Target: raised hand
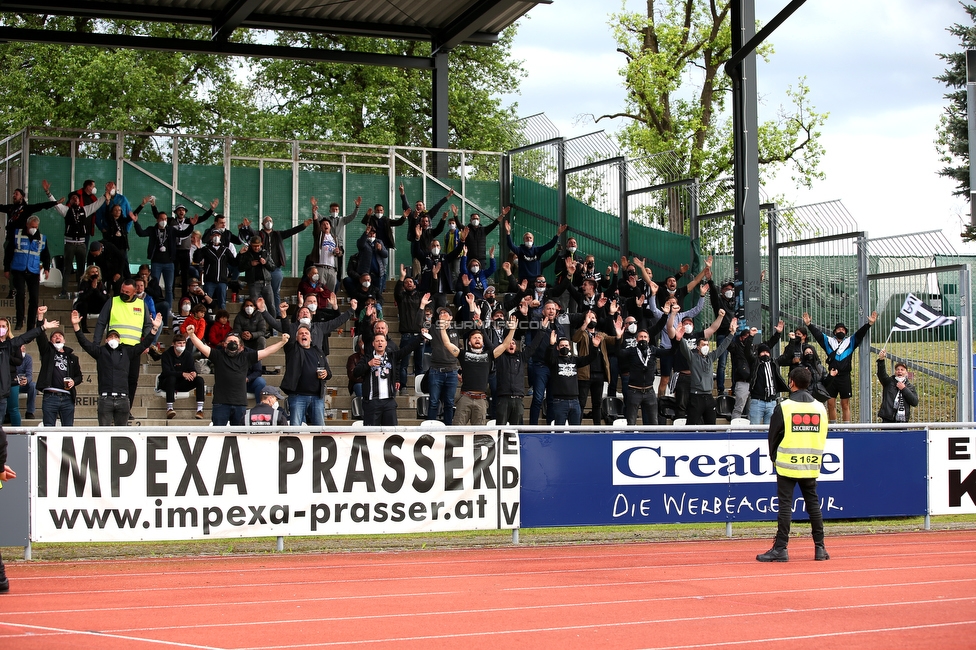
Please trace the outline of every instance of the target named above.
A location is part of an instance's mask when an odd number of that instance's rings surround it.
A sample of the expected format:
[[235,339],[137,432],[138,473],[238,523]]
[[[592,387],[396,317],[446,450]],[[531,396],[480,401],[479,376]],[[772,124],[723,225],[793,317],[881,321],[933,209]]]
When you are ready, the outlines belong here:
[[289,307],[290,306],[288,302],[284,301],[282,301],[279,305],[279,312],[283,315],[287,314]]
[[777,324],[775,328],[775,329],[778,333],[782,333],[785,327],[785,322],[781,319]]
[[357,307],[358,307],[358,303],[357,299],[354,298],[349,300],[350,308],[352,311],[356,311]]
[[567,231],[568,229],[568,225],[566,224],[561,224],[557,229],[557,235],[561,235]]
[[46,179],[42,179],[42,187],[46,194],[50,192],[50,184]]
[[871,311],[873,312],[869,315],[868,320],[869,324],[873,326],[875,323],[877,319],[878,315],[876,311]]
[[212,210],[216,210],[216,209],[219,204],[219,200],[220,199],[216,198],[211,201],[210,205]]
[[266,311],[266,302],[264,298],[263,297],[259,297],[255,303],[257,308],[260,312]]
[[79,325],[81,322],[81,314],[75,310],[71,312],[71,321],[72,325]]
[[354,202],[354,203],[357,208],[361,205],[362,201],[362,197],[361,196],[357,196],[357,197]]
[[802,319],[805,325],[809,326],[812,322],[812,319],[808,312],[804,312],[802,315]]
[[313,207],[313,211],[317,209],[318,205],[317,200],[314,196],[310,198],[310,203]]
[[283,333],[282,335],[282,339],[283,343],[287,343],[290,339],[290,335],[287,333]]

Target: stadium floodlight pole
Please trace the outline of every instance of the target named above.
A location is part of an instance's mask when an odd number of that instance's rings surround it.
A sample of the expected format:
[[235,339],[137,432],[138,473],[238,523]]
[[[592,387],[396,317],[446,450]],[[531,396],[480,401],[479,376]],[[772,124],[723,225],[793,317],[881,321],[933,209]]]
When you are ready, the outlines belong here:
[[970,49],[966,51],[967,99],[967,110],[969,153],[970,160],[969,171],[970,194],[971,225],[976,226],[976,168],[972,164],[974,149],[976,145],[976,50]]
[[756,72],[756,48],[806,0],[793,0],[759,32],[755,32],[755,0],[731,0],[731,21],[733,54],[724,67],[733,84],[733,116],[735,203],[734,249],[735,279],[740,282],[745,313],[745,325],[761,327],[762,314],[761,303],[761,241],[758,160],[758,110]]

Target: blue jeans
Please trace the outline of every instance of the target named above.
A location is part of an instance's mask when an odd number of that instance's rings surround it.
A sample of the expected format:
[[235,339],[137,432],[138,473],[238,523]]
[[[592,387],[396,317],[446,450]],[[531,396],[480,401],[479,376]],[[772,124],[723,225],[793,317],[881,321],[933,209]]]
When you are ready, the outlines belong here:
[[[422,374],[423,360],[423,346],[418,346],[412,355],[414,362],[414,375]],[[407,386],[407,374],[409,357],[401,360],[399,382],[402,388]],[[422,335],[415,333],[404,333],[401,337],[399,346],[401,350],[419,338]]]
[[245,413],[248,407],[235,405],[221,404],[212,404],[212,422],[214,426],[239,425],[245,425]]
[[427,419],[437,420],[441,401],[444,403],[444,415],[443,422],[447,425],[453,424],[454,408],[454,402],[458,381],[457,370],[439,371],[432,368],[429,371],[429,383],[430,387],[429,406]]
[[[531,360],[528,367],[528,381],[533,390],[532,401],[530,407],[530,416],[529,423],[532,425],[538,425],[543,402],[546,395],[546,387],[549,381],[550,371],[549,367]],[[550,409],[547,413],[551,421],[552,413]]]
[[762,401],[758,399],[751,399],[749,407],[749,418],[750,424],[756,425],[769,423],[772,414],[776,406],[777,402],[774,400],[767,402]]
[[280,297],[280,289],[283,278],[283,272],[281,268],[277,267],[271,273],[271,287],[273,295],[273,305],[267,305],[268,309],[277,317],[280,318],[278,306],[281,302]]
[[574,425],[580,425],[582,413],[578,399],[575,398],[571,399],[553,399],[550,417],[555,425],[563,425],[567,424]]
[[47,391],[43,394],[42,401],[42,410],[43,426],[48,427],[56,426],[58,417],[60,417],[62,426],[67,427],[73,426],[75,407],[74,401],[69,393],[63,393],[52,391]]
[[226,301],[227,283],[205,282],[203,283],[205,293],[212,297],[216,308],[221,309],[225,308]]
[[174,304],[173,286],[175,279],[175,263],[161,263],[153,262],[151,265],[151,276],[158,284],[161,276],[165,284],[165,302],[170,306]]
[[288,403],[290,414],[290,425],[295,426],[305,424],[322,426],[324,423],[324,401],[320,396],[295,394],[288,397]]
[[9,418],[11,426],[19,427],[23,423],[19,409],[19,399],[20,387],[15,380],[12,383],[5,413]]
[[259,376],[254,379],[247,382],[246,389],[248,393],[253,393],[256,405],[261,403],[261,392],[267,384],[266,380],[261,376]]

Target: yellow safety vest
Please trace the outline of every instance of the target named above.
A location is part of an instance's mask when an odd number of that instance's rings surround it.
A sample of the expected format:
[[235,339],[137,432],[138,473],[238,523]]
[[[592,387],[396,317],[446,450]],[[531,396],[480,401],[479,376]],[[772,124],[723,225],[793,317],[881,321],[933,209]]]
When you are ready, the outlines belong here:
[[117,295],[113,300],[107,332],[114,329],[119,333],[122,344],[132,346],[138,345],[141,341],[146,311],[145,300],[137,298],[130,303],[125,302]]
[[828,418],[825,408],[820,402],[798,402],[786,400],[780,404],[785,426],[785,435],[777,450],[775,463],[777,474],[793,478],[818,478],[822,461],[823,450],[826,442]]

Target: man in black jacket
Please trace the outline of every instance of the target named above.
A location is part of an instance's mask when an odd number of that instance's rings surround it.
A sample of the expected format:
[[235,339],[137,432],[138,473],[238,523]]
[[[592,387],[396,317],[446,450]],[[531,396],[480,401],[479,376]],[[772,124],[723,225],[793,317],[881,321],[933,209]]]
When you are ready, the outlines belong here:
[[626,393],[625,413],[628,425],[632,426],[636,425],[637,413],[640,408],[643,425],[658,425],[658,408],[654,382],[657,354],[659,349],[651,344],[648,330],[640,327],[636,334],[636,346],[621,349],[619,356],[621,362],[628,370],[628,389]]
[[423,339],[416,339],[405,347],[395,351],[389,349],[386,335],[378,334],[373,338],[373,352],[371,356],[364,356],[354,369],[353,376],[362,380],[364,426],[396,426],[398,422],[396,396],[399,386],[399,363],[418,347]]
[[[421,338],[421,332],[423,321],[421,304],[424,294],[420,292],[413,277],[408,272],[405,266],[400,264],[400,278],[394,288],[394,298],[398,309],[399,319],[399,329],[401,336],[399,347],[404,348],[414,341]],[[400,394],[404,395],[406,390],[408,358],[404,358],[400,366],[399,382],[400,386]],[[423,373],[423,353],[422,348],[418,346],[413,356],[414,374],[418,375]]]
[[496,425],[521,425],[523,419],[526,372],[528,361],[547,337],[541,332],[534,336],[531,344],[520,349],[515,337],[519,320],[512,316],[507,323],[508,330],[505,339],[494,350],[496,370],[496,387],[493,395]]
[[138,221],[138,215],[133,221],[133,226],[138,236],[148,238],[147,257],[151,264],[150,269],[151,277],[158,283],[161,276],[165,284],[165,303],[170,306],[174,305],[174,299],[173,286],[175,282],[175,267],[179,245],[178,233],[175,227],[169,225],[169,220],[167,214],[156,209],[154,196],[150,199],[156,227],[143,228]]
[[174,406],[176,392],[194,390],[196,399],[196,419],[203,419],[204,415],[203,411],[205,398],[205,385],[203,377],[196,373],[192,349],[187,349],[186,337],[182,333],[178,333],[173,336],[172,346],[163,352],[161,360],[161,369],[160,384],[166,395],[167,420],[176,417]]
[[72,325],[79,342],[88,354],[96,360],[99,398],[97,411],[100,426],[127,426],[130,407],[128,378],[131,363],[138,363],[138,357],[146,349],[155,342],[162,323],[162,314],[157,314],[149,333],[135,346],[122,346],[119,332],[113,329],[108,332],[105,338],[105,345],[100,346],[86,338],[80,329],[81,315],[74,310],[71,315]]
[[882,398],[878,416],[883,423],[900,423],[909,422],[912,408],[917,407],[919,400],[916,388],[908,379],[908,369],[906,364],[899,361],[894,364],[894,376],[889,376],[885,368],[886,350],[881,350],[878,355],[877,364],[877,377],[882,386]]
[[[37,381],[37,388],[42,394],[42,410],[43,426],[48,427],[56,426],[59,416],[63,427],[73,427],[76,395],[76,386],[84,380],[80,365],[80,360],[71,347],[66,347],[64,332],[57,330],[50,335],[50,340],[41,335],[36,340],[41,360],[41,366]],[[45,325],[39,318],[37,326]]]
[[[58,202],[54,207],[64,218],[65,224],[64,234],[63,267],[61,292],[57,298],[62,299],[68,298],[69,277],[74,266],[75,268],[75,287],[80,282],[85,269],[85,262],[88,250],[89,226],[92,216],[104,203],[104,197],[99,197],[94,203],[83,205],[83,200],[80,194],[74,192],[69,195],[67,205]],[[56,200],[50,191],[50,184],[44,179],[42,185],[50,201]]]
[[[280,302],[280,289],[283,278],[283,267],[287,260],[284,241],[305,230],[314,221],[311,217],[291,228],[281,231],[274,229],[274,221],[271,216],[266,215],[262,221],[262,228],[255,234],[251,228],[249,220],[245,220],[245,227],[241,229],[241,233],[250,238],[256,234],[261,239],[263,248],[268,254],[273,264],[270,272],[271,276],[271,292],[273,296],[273,301],[267,303],[272,309],[276,309]],[[334,287],[329,287],[331,291]]]
[[253,301],[263,297],[267,305],[272,303],[274,297],[272,285],[273,272],[276,268],[272,253],[265,249],[261,238],[255,235],[250,238],[248,249],[239,255],[238,266],[241,270],[244,280],[248,283],[249,295]]

